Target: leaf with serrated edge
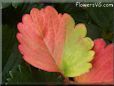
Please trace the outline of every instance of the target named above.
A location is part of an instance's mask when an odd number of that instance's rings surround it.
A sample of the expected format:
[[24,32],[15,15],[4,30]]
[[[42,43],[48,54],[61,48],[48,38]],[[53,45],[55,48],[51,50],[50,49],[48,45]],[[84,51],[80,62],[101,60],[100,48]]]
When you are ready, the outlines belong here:
[[106,46],[106,44],[104,40],[102,39],[96,39],[94,42],[95,46],[94,44],[94,49],[93,49],[95,52],[96,53],[94,58],[92,62],[93,67],[92,68],[90,71],[90,72],[84,74],[80,76],[75,78],[75,82],[76,81],[79,83],[113,83],[113,79],[114,81],[113,76],[114,75],[113,68],[113,54],[114,44],[110,44]]
[[20,43],[19,48],[20,51],[23,55],[24,60],[26,61],[33,66],[49,72],[60,72],[66,76],[69,77],[78,76],[88,71],[92,67],[90,63],[89,63],[93,58],[94,52],[90,49],[93,47],[93,43],[91,39],[87,37],[85,37],[87,32],[84,24],[77,24],[75,27],[75,23],[73,19],[69,14],[65,13],[63,15],[57,12],[53,7],[49,6],[48,6],[43,9],[39,10],[40,9],[33,8],[30,13],[30,15],[28,14],[24,15],[22,19],[22,22],[17,25],[19,32],[17,35],[17,39],[18,39]]

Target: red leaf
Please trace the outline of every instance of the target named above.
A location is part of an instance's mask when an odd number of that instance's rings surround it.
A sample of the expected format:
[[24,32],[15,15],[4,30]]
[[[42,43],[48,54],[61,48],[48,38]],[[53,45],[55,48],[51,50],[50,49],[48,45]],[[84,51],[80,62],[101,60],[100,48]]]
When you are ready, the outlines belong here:
[[93,62],[92,60],[93,67],[90,72],[89,72],[85,74],[75,78],[75,80],[79,82],[80,83],[112,83],[113,81],[113,73],[114,75],[113,66],[113,56],[114,50],[113,52],[114,46],[113,44],[110,44],[106,46],[106,44],[103,39],[98,39],[94,41],[95,44],[94,49],[95,53],[96,53]]
[[24,60],[35,67],[42,69],[46,71],[53,72],[59,72],[58,65],[59,63],[60,65],[62,54],[65,37],[65,30],[66,20],[68,20],[69,16],[70,15],[65,14],[63,15],[58,13],[53,7],[49,6],[48,6],[43,9],[39,10],[35,8],[32,9],[30,13],[31,14],[25,14],[22,19],[22,22],[17,25],[19,32],[17,35],[17,38],[19,41],[20,42],[19,49],[23,56]]

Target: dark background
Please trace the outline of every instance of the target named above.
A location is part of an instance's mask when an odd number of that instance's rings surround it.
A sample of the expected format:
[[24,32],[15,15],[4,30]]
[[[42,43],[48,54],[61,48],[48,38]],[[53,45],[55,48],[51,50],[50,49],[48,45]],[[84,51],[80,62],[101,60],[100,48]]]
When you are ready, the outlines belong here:
[[106,41],[107,45],[108,43],[112,43],[112,38],[114,34],[113,29],[114,29],[113,25],[114,23],[113,19],[114,20],[113,16],[114,14],[114,9],[110,7],[108,8],[85,8],[80,8],[75,6],[75,3],[43,3],[39,2],[41,3],[4,3],[2,4],[3,8],[1,8],[2,10],[2,70],[3,74],[2,78],[3,80],[3,84],[48,84],[46,85],[53,84],[62,84],[64,79],[63,79],[62,75],[61,77],[58,73],[51,73],[43,71],[39,69],[37,69],[31,66],[25,62],[24,61],[22,58],[22,57],[17,48],[18,44],[18,42],[16,38],[17,28],[17,23],[21,21],[22,17],[25,13],[29,13],[32,8],[35,7],[40,9],[48,5],[50,5],[54,7],[58,12],[63,13],[69,13],[74,19],[76,23],[85,23],[88,32],[87,36],[92,38],[93,40],[98,38],[102,38]]

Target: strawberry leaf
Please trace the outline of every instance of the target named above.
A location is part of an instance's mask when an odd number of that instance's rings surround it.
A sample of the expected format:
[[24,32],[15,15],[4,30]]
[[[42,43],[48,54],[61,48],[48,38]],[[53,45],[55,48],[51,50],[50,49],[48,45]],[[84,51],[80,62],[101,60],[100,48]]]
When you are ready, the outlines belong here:
[[110,44],[106,46],[106,42],[105,44],[104,40],[100,39],[96,39],[94,42],[95,44],[94,49],[95,53],[96,53],[94,58],[92,62],[93,66],[93,67],[90,72],[86,73],[85,74],[75,78],[75,80],[76,80],[80,83],[112,83],[113,81],[113,51],[114,45],[112,44]]
[[93,43],[91,39],[87,37],[85,37],[87,33],[86,28],[84,24],[78,24],[74,29],[75,23],[72,17],[66,13],[62,15],[63,14],[58,13],[53,7],[49,6],[48,6],[43,9],[39,10],[40,9],[33,8],[30,13],[30,15],[28,14],[24,15],[22,19],[22,22],[17,25],[19,32],[17,35],[17,38],[19,41],[20,42],[19,49],[23,56],[24,60],[33,66],[49,72],[60,72],[64,75],[68,77],[78,76],[88,71],[92,67],[90,63],[89,63],[93,58],[94,52],[90,50],[93,46]]

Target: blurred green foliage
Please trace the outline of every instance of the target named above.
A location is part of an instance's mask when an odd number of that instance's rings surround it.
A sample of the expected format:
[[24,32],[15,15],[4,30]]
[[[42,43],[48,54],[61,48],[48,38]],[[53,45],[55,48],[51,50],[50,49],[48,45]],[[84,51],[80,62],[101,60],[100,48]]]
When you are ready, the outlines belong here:
[[46,72],[42,70],[35,68],[23,61],[22,57],[18,50],[18,43],[16,39],[17,27],[17,23],[22,21],[21,20],[22,16],[26,13],[29,13],[32,8],[34,7],[39,8],[39,9],[48,5],[50,5],[54,7],[59,12],[64,13],[68,13],[73,17],[77,24],[78,23],[85,23],[85,24],[87,27],[88,34],[87,35],[93,39],[93,40],[97,38],[103,38],[107,43],[111,43],[112,42],[112,38],[114,34],[113,29],[113,8],[83,8],[77,7],[76,8],[75,3],[43,3],[39,2],[41,3],[15,3],[17,4],[11,3],[13,4],[8,3],[3,4],[2,13],[2,45],[3,43],[2,50],[2,55],[3,53],[2,62],[2,70],[3,74],[2,78],[3,80],[3,84],[48,84],[46,85],[55,84],[62,84],[64,79],[60,74],[56,73],[52,73]]

